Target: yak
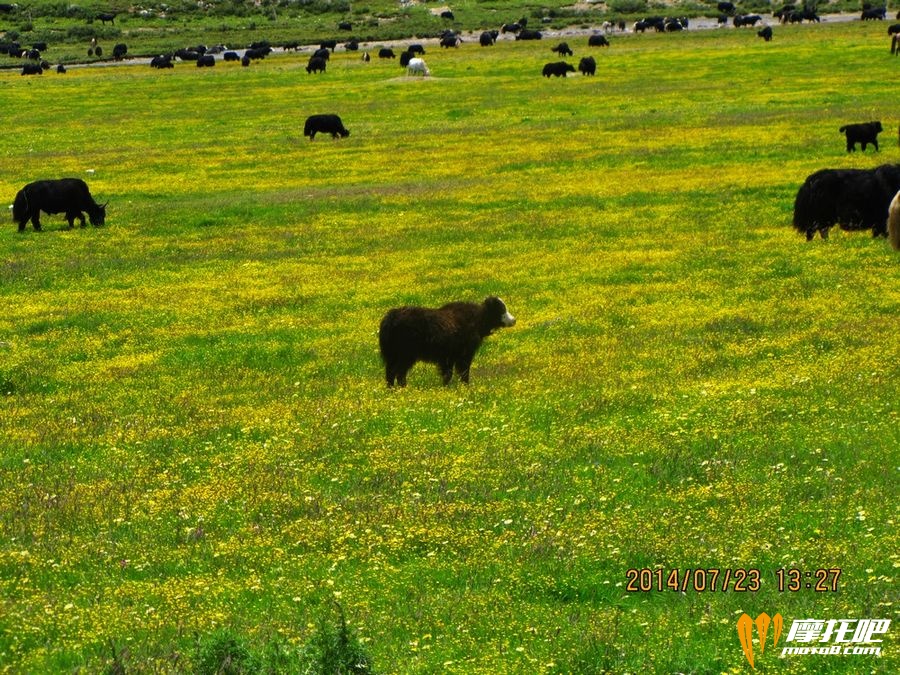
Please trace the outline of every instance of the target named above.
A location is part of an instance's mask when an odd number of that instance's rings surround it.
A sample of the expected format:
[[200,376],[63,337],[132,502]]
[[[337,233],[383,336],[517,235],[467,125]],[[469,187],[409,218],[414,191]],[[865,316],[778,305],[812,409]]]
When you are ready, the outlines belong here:
[[482,47],[490,46],[494,45],[497,39],[497,31],[485,31],[480,34],[479,42]]
[[578,69],[583,75],[588,75],[592,76],[595,75],[596,69],[596,60],[591,56],[581,58]]
[[888,232],[888,237],[893,249],[900,250],[900,190],[893,198],[889,207],[889,213],[887,226]]
[[547,63],[544,67],[542,73],[544,77],[550,78],[551,76],[560,77],[566,77],[567,72],[574,72],[576,71],[575,67],[568,63],[562,61],[558,62]]
[[810,175],[799,189],[794,202],[793,227],[805,234],[808,241],[813,239],[817,230],[823,239],[827,238],[829,229],[836,224],[847,230],[858,230],[871,229],[874,236],[886,236],[889,205],[900,188],[900,164],[886,164],[872,169],[823,169]]
[[314,56],[310,58],[306,67],[306,72],[309,74],[316,72],[326,72],[326,60],[320,57]]
[[311,142],[317,133],[330,133],[333,138],[346,137],[351,133],[344,126],[339,116],[335,114],[316,114],[308,117],[305,123],[304,132],[304,136],[308,136]]
[[35,231],[41,231],[40,211],[50,214],[65,213],[70,228],[74,227],[74,220],[79,218],[81,227],[86,225],[83,211],[88,213],[91,224],[95,226],[101,226],[105,224],[106,207],[108,203],[100,205],[95,202],[85,182],[77,178],[63,178],[63,179],[35,181],[24,186],[16,195],[13,206],[13,219],[18,225],[19,232],[23,232],[29,219]]
[[860,143],[862,151],[865,151],[867,144],[873,144],[877,152],[878,148],[877,134],[884,130],[880,121],[873,121],[871,122],[845,125],[839,128],[839,132],[846,134],[846,144],[847,152],[854,152],[856,143]]
[[423,59],[417,57],[409,60],[407,67],[407,75],[421,75],[424,77],[430,76],[430,71]]
[[407,372],[419,361],[437,364],[440,370],[443,384],[449,385],[455,368],[460,379],[468,385],[471,363],[483,340],[497,328],[514,326],[516,321],[500,298],[491,295],[481,303],[451,302],[437,309],[409,306],[389,310],[382,319],[379,330],[379,344],[388,386],[407,386]]

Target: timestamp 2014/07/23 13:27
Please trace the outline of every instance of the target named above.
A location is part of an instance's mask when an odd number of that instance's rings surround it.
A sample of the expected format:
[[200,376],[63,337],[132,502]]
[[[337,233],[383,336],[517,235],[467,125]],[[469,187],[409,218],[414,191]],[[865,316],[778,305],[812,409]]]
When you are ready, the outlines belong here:
[[[716,568],[691,568],[666,570],[661,568],[631,568],[626,571],[626,592],[659,592],[668,591],[689,592],[755,592],[761,590],[763,575],[759,569],[751,568],[722,569]],[[796,592],[802,590],[812,590],[816,592],[837,592],[842,569],[836,568],[821,568],[810,571],[804,571],[796,568],[776,569],[774,574],[778,592]]]

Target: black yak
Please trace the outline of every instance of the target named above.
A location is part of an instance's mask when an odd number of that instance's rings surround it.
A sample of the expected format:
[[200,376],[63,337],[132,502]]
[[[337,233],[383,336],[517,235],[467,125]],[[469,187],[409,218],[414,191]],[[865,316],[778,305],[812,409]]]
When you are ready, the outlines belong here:
[[757,32],[757,36],[763,38],[765,42],[771,41],[773,35],[773,31],[771,26],[765,26]]
[[86,226],[83,212],[87,212],[92,225],[101,226],[105,224],[106,204],[98,205],[94,200],[85,182],[75,177],[53,180],[41,180],[27,184],[16,195],[13,206],[13,219],[18,225],[18,231],[23,232],[29,219],[33,226],[36,231],[41,231],[40,211],[50,214],[65,213],[71,229],[74,225],[74,220],[79,218],[81,226]]
[[604,35],[594,34],[589,37],[588,42],[588,46],[609,46],[609,41]]
[[339,116],[335,114],[316,114],[308,117],[305,123],[304,132],[304,136],[308,136],[312,142],[317,133],[329,133],[334,138],[349,136],[350,132],[345,128]]
[[153,57],[150,62],[150,66],[154,68],[161,69],[165,69],[174,68],[174,65],[172,61],[172,56],[168,54],[163,55],[158,55]]
[[569,46],[566,42],[562,42],[555,46],[551,48],[551,50],[561,56],[573,56],[573,53]]
[[583,75],[595,75],[596,69],[596,60],[591,56],[581,58],[578,69]]
[[326,62],[324,58],[314,56],[310,58],[306,67],[306,72],[309,74],[316,72],[326,72]]
[[497,328],[513,326],[516,321],[499,298],[491,295],[483,303],[453,302],[436,309],[406,306],[389,310],[381,321],[379,332],[380,351],[384,363],[387,386],[392,387],[395,383],[402,387],[407,384],[407,372],[419,361],[438,364],[444,386],[450,383],[454,368],[462,381],[468,384],[471,363],[483,340]]
[[542,39],[543,35],[540,31],[527,29],[523,29],[516,35],[515,40],[538,40]]
[[482,47],[491,46],[495,44],[497,37],[497,31],[485,31],[480,34],[479,42]]
[[878,148],[877,134],[884,130],[880,121],[873,121],[871,122],[845,125],[840,128],[838,132],[846,134],[846,144],[847,152],[855,151],[855,144],[860,142],[862,151],[864,151],[869,143],[873,144],[877,152]]
[[544,77],[550,78],[551,76],[560,77],[566,77],[567,72],[575,72],[575,67],[565,62],[553,62],[545,64],[542,73]]
[[871,169],[823,169],[807,177],[797,193],[794,206],[793,225],[798,231],[806,234],[807,240],[812,240],[818,230],[822,239],[827,238],[829,229],[836,224],[846,230],[873,229],[873,236],[886,236],[889,205],[900,187],[900,165],[887,164]]

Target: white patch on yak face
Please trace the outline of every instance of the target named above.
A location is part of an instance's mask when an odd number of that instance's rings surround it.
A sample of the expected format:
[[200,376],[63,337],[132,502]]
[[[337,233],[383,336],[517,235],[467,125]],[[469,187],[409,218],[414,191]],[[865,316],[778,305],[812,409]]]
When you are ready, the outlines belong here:
[[502,300],[500,300],[501,304],[503,305],[504,313],[501,317],[501,322],[503,326],[510,327],[515,325],[516,321],[515,317],[508,312],[508,310]]

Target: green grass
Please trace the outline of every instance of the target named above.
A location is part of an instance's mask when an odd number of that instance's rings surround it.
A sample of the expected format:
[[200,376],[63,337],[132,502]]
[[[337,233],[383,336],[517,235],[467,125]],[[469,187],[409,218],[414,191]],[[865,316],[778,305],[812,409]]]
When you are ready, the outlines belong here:
[[[298,654],[311,646],[337,599],[376,672],[747,672],[734,625],[742,612],[800,618],[895,618],[896,547],[900,271],[896,251],[864,233],[842,233],[808,244],[790,226],[794,193],[807,175],[823,167],[871,166],[896,160],[893,77],[882,26],[847,24],[777,28],[772,44],[740,31],[623,37],[599,52],[597,78],[542,79],[550,44],[503,43],[493,48],[427,49],[432,79],[406,79],[397,65],[337,53],[324,76],[306,76],[304,56],[276,56],[252,67],[72,69],[66,76],[0,73],[7,133],[0,136],[0,190],[10,204],[20,186],[39,177],[81,176],[108,207],[107,227],[66,230],[62,217],[44,217],[45,233],[0,232],[0,668],[13,672],[100,671],[116,662],[135,672],[196,672],[209,652]],[[519,321],[488,339],[473,364],[471,386],[442,387],[432,366],[418,365],[406,390],[388,391],[377,351],[377,322],[392,305],[480,299],[496,292]],[[628,568],[759,568],[763,587],[758,593],[627,593]],[[889,633],[882,659],[757,656],[757,672],[893,672],[896,644]],[[774,570],[842,568],[839,593],[777,593]],[[840,124],[881,118],[882,152],[846,155]],[[338,111],[352,135],[339,141],[301,136],[306,114]],[[569,41],[579,58],[588,52],[582,38]]]

